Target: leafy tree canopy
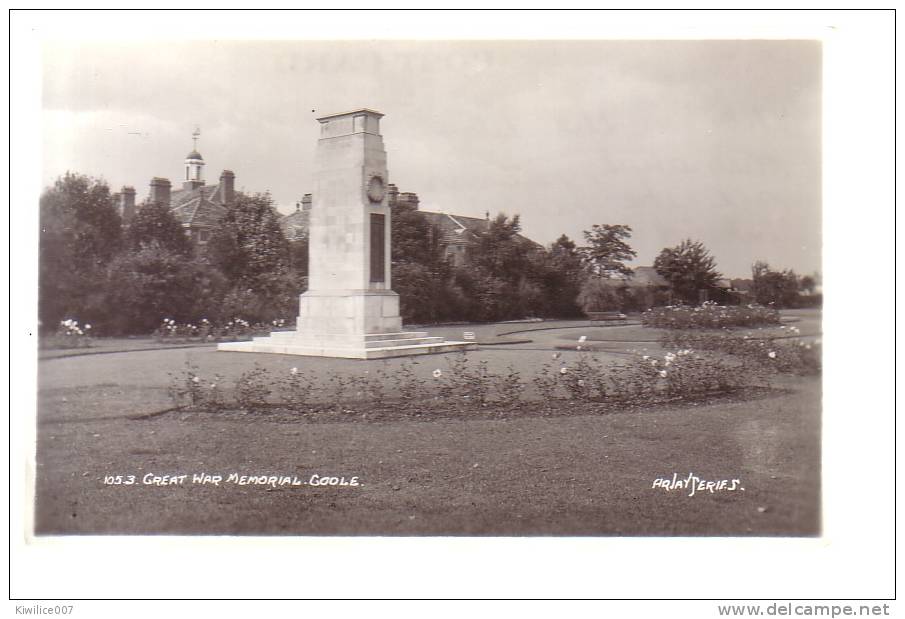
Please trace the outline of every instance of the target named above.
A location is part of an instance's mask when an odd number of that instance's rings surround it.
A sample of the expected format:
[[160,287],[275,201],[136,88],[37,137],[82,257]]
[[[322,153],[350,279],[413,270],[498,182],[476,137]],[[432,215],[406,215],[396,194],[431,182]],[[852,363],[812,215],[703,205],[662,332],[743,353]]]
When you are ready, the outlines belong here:
[[215,318],[221,296],[226,283],[218,271],[205,264],[185,259],[184,254],[164,247],[155,240],[136,249],[120,253],[110,264],[107,285],[109,316],[106,322],[109,330],[114,333],[149,333],[166,317],[182,322],[188,322],[204,316]]
[[43,255],[51,258],[51,254],[78,269],[93,269],[106,264],[120,247],[121,231],[121,219],[115,208],[108,186],[104,181],[68,172],[42,194],[40,201],[41,247]]
[[441,249],[439,245],[439,233],[417,209],[414,205],[400,202],[393,209],[391,222],[392,230],[392,260],[393,264],[406,263],[428,265],[433,265],[441,259]]
[[704,245],[700,242],[686,239],[677,246],[663,249],[654,261],[654,269],[670,283],[675,294],[685,301],[691,303],[697,303],[699,291],[713,287],[722,276],[716,269],[716,262]]
[[579,250],[588,268],[595,274],[606,277],[616,274],[630,275],[633,271],[623,263],[632,259],[638,254],[625,241],[631,237],[632,230],[630,226],[625,225],[595,224],[590,231],[583,231],[587,245]]
[[189,256],[192,252],[192,245],[182,225],[167,206],[157,203],[146,203],[139,208],[135,215],[126,227],[125,234],[126,243],[129,248],[135,250],[155,244],[168,250],[184,256]]
[[798,298],[801,287],[798,277],[793,270],[774,271],[766,261],[756,261],[752,266],[752,291],[757,302],[763,305],[772,305],[776,307],[790,307],[794,306]]
[[39,250],[39,317],[44,328],[53,328],[64,318],[77,318],[82,321],[97,322],[104,312],[104,301],[101,289],[106,267],[121,245],[121,219],[114,206],[112,197],[106,182],[83,175],[67,173],[44,191],[39,201],[40,221]]
[[529,269],[531,248],[519,235],[521,228],[519,214],[510,218],[501,212],[482,230],[476,232],[476,242],[470,250],[469,258],[472,264],[485,270],[490,277],[510,282],[516,282],[524,276]]
[[255,289],[275,276],[281,276],[287,271],[289,262],[289,245],[280,225],[280,216],[275,209],[269,193],[249,195],[237,193],[235,201],[228,209],[210,240],[207,250],[209,259],[233,282],[241,282],[249,288]]

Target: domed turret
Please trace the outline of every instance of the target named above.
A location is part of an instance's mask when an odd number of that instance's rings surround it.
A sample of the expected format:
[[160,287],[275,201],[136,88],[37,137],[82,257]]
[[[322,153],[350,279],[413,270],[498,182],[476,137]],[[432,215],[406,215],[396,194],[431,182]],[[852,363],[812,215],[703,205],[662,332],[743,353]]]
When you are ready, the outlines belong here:
[[205,164],[201,155],[197,149],[197,141],[200,136],[200,129],[196,129],[192,134],[193,140],[193,150],[186,156],[185,163],[185,179],[183,183],[183,188],[191,190],[197,189],[205,184],[203,177],[203,167]]

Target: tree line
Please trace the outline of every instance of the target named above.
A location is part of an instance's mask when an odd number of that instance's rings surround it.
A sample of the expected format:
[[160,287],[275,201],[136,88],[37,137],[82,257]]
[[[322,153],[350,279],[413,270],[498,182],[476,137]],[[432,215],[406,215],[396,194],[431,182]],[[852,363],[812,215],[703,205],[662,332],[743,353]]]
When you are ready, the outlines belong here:
[[[39,318],[44,330],[54,330],[61,320],[72,318],[95,325],[95,331],[107,334],[147,334],[167,318],[190,324],[205,318],[218,323],[240,317],[248,321],[267,323],[296,316],[299,295],[307,288],[307,239],[287,240],[270,194],[237,194],[205,246],[195,246],[167,206],[143,203],[129,222],[122,222],[106,182],[69,172],[44,191],[40,199],[39,290]],[[624,263],[637,256],[629,244],[632,228],[622,225],[595,225],[585,233],[582,247],[564,235],[543,249],[521,236],[520,216],[500,214],[475,231],[464,266],[454,266],[446,257],[440,233],[415,207],[401,203],[394,209],[392,221],[392,287],[400,296],[402,318],[408,324],[462,321],[499,321],[529,317],[576,318],[591,310],[634,310],[668,302],[698,303],[698,290],[713,286],[720,277],[714,259],[701,243],[688,240],[661,252],[653,266],[671,283],[670,292],[628,289],[624,284],[631,271]],[[809,284],[784,271],[779,277],[760,261],[753,272],[757,299],[776,304],[792,303],[789,288]]]

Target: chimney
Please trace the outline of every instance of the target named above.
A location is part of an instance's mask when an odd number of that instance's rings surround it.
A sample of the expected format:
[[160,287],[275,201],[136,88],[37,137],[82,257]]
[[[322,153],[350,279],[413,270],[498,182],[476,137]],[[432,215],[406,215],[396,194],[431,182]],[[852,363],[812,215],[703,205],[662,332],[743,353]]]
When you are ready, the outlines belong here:
[[396,201],[398,205],[403,206],[408,206],[414,210],[418,210],[419,206],[419,199],[417,193],[412,193],[406,192],[398,194]]
[[223,170],[220,176],[220,185],[221,203],[224,205],[229,205],[233,204],[235,196],[234,184],[235,178],[235,174],[229,170]]
[[302,200],[302,211],[309,211],[312,207],[312,194],[304,194]]
[[153,177],[150,183],[151,190],[150,197],[150,202],[155,203],[162,204],[168,207],[170,206],[170,199],[171,183],[167,178]]
[[387,187],[387,201],[388,207],[392,209],[392,208],[396,206],[398,193],[398,189],[396,185],[391,183]]
[[119,195],[119,211],[123,221],[123,223],[128,223],[133,217],[135,213],[135,200],[136,192],[134,188],[130,186],[123,186]]

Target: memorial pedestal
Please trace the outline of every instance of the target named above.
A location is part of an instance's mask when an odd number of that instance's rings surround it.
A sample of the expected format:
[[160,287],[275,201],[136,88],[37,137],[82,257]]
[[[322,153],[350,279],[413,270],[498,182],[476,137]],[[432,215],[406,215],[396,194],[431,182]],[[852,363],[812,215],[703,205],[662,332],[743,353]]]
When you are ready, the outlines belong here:
[[247,342],[219,344],[217,350],[366,359],[383,358],[476,349],[475,343],[442,340],[422,332],[402,332],[398,295],[391,288],[391,211],[387,204],[385,189],[387,182],[386,155],[379,129],[380,113],[365,109],[320,118],[321,134],[317,149],[315,183],[309,227],[309,291],[301,295],[296,332],[276,332]]

